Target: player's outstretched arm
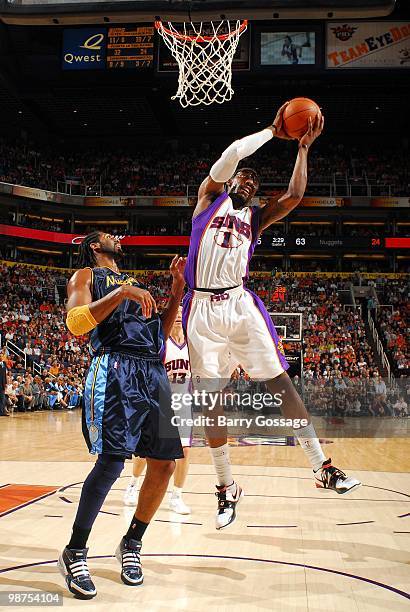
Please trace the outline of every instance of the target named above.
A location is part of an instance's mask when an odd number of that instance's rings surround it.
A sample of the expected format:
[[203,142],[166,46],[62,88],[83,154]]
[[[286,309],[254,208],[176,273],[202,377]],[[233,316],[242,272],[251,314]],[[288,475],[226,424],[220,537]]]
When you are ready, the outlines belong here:
[[310,119],[308,132],[299,140],[298,152],[292,176],[287,191],[283,194],[276,198],[272,198],[269,202],[263,209],[261,213],[261,219],[259,227],[260,232],[273,223],[287,216],[300,202],[305,192],[307,181],[307,163],[308,151],[311,145],[314,141],[322,132],[324,125],[324,117],[319,113],[313,122]]
[[288,103],[287,101],[278,111],[276,118],[273,124],[263,130],[235,141],[223,152],[221,156],[213,165],[208,176],[201,184],[198,193],[198,202],[193,215],[194,217],[207,208],[225,189],[225,184],[234,174],[240,161],[256,152],[261,147],[275,136],[281,138],[288,138],[276,126],[277,117],[282,115],[281,114]]
[[142,313],[145,317],[150,318],[153,310],[156,312],[156,305],[154,300],[148,291],[137,287],[126,285],[121,286],[99,300],[92,302],[91,286],[92,272],[89,268],[76,271],[68,283],[67,290],[68,298],[66,306],[67,312],[66,324],[71,333],[76,336],[85,334],[93,329],[106,318],[126,299],[130,299],[139,302],[142,309]]
[[184,292],[185,283],[184,274],[186,262],[186,258],[176,255],[171,262],[170,269],[173,279],[171,290],[167,306],[163,311],[161,316],[165,341],[169,338],[170,334],[178,312]]

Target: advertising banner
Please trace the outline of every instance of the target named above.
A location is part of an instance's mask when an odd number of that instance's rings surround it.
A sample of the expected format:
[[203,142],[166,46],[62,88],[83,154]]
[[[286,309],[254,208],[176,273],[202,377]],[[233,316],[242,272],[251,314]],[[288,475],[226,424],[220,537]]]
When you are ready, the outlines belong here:
[[61,244],[73,244],[74,234],[63,233],[44,230],[38,230],[19,226],[15,226],[0,224],[0,234],[3,235],[32,240],[37,240]]
[[134,196],[129,197],[121,196],[86,196],[82,199],[84,200],[84,205],[88,207],[110,207],[114,206],[131,207],[135,207],[137,204],[137,198]]
[[153,198],[151,202],[151,206],[164,207],[176,207],[189,206],[188,197],[175,196],[173,197],[161,197]]
[[354,69],[401,69],[410,68],[410,22],[398,22],[375,21],[373,22],[342,22],[338,23],[328,22],[327,27],[326,68],[331,69],[349,68]]
[[306,207],[339,207],[343,206],[344,202],[344,198],[340,197],[325,197],[321,196],[313,197],[308,196],[303,198],[299,206]]
[[379,197],[377,198],[371,198],[371,207],[393,208],[410,207],[410,197]]
[[86,196],[84,199],[84,206],[97,207],[119,206],[126,207],[150,207],[154,206],[159,207],[176,207],[189,206],[188,198],[181,196],[163,196],[159,197],[143,196]]
[[[6,191],[9,193],[11,192],[14,196],[18,196],[26,198],[56,203],[76,205],[82,205],[84,200],[84,196],[67,195],[33,187],[13,185],[11,190]],[[0,184],[0,188],[3,187],[4,183]],[[0,191],[4,191],[1,188]]]
[[[173,196],[91,196],[71,195],[37,188],[6,183],[0,183],[0,193],[53,203],[64,204],[75,206],[100,207],[124,207],[128,208],[141,207],[195,207],[197,199],[178,195]],[[367,196],[339,197],[313,196],[305,196],[298,207],[348,207],[352,206],[369,207],[401,208],[410,207],[410,197],[375,197],[371,198]],[[266,206],[274,195],[256,197],[253,201],[253,205]]]
[[[85,235],[31,229],[24,227],[0,224],[0,235],[10,236],[18,238],[24,238],[30,240],[37,240],[59,244],[76,245],[80,244]],[[125,246],[189,246],[189,236],[137,236],[127,236],[121,239],[121,243]]]
[[[340,207],[344,205],[344,198],[340,197],[311,196],[307,196],[302,199],[298,207]],[[265,206],[269,202],[270,198],[264,196],[255,199],[260,206]]]
[[75,28],[65,29],[63,35],[62,66],[62,70],[96,70],[105,68],[106,46],[106,29],[98,27],[90,28]]

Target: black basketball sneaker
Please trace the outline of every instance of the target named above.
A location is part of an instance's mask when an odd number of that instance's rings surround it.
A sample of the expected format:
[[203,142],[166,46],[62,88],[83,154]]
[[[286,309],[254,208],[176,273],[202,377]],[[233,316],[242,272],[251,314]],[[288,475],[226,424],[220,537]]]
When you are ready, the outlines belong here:
[[220,530],[227,527],[233,523],[236,518],[236,507],[244,495],[242,488],[238,484],[234,483],[236,487],[235,494],[232,490],[232,485],[228,486],[216,486],[217,490],[216,494],[218,501],[218,508],[216,516],[216,529]]
[[57,565],[65,581],[70,592],[76,597],[80,599],[91,599],[96,596],[97,592],[95,586],[92,582],[87,563],[87,556],[88,548],[82,549],[70,549],[65,547],[58,560]]
[[339,494],[346,494],[361,486],[361,482],[356,478],[348,476],[340,469],[332,466],[330,458],[323,463],[321,468],[314,472],[315,483],[317,488],[322,488],[336,491]]
[[121,574],[121,578],[124,583],[131,586],[139,585],[143,583],[144,578],[141,565],[140,554],[142,544],[141,541],[131,539],[127,541],[124,536],[116,550],[115,555],[122,567]]

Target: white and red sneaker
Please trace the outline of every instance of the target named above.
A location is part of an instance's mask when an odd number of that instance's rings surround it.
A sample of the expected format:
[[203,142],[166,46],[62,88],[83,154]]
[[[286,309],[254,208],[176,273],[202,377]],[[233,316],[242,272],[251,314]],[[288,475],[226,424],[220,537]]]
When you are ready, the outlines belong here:
[[361,486],[362,483],[357,479],[347,475],[341,470],[333,466],[330,458],[323,463],[322,467],[315,471],[314,472],[314,479],[317,488],[329,489],[335,491],[339,494],[346,494]]
[[218,508],[216,516],[216,529],[219,530],[227,527],[235,521],[236,517],[236,507],[244,495],[243,489],[239,485],[234,482],[232,485],[226,486],[217,486],[217,491],[215,494],[218,500]]

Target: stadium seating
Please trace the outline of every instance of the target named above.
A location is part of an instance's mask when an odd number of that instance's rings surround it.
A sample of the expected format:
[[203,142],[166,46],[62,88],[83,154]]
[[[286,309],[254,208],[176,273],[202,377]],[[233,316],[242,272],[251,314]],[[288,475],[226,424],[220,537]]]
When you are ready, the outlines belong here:
[[[344,310],[337,291],[349,287],[349,281],[336,276],[330,279],[307,274],[296,278],[250,278],[248,286],[260,296],[272,311],[272,299],[278,286],[286,286],[285,300],[273,303],[275,312],[302,312],[304,331],[303,380],[295,379],[296,386],[303,382],[303,394],[312,413],[327,416],[337,414],[341,416],[369,415],[378,416],[406,416],[409,399],[402,390],[398,392],[380,379],[380,370],[366,333],[365,324],[358,311]],[[65,313],[61,290],[69,275],[67,271],[46,270],[22,265],[8,266],[4,264],[0,266],[0,324],[1,344],[0,359],[6,362],[9,375],[7,389],[9,410],[27,411],[41,409],[73,408],[79,406],[84,383],[84,377],[88,364],[87,337],[74,338],[67,330],[64,323]],[[403,282],[386,283],[383,295],[384,303],[393,307],[381,307],[379,314],[379,323],[387,349],[399,372],[404,373],[409,367],[409,340],[406,318],[408,314],[408,286]],[[165,305],[170,286],[170,275],[146,271],[140,278],[161,306]],[[13,343],[6,349],[7,340]]]
[[[85,152],[77,151],[55,150],[48,147],[19,142],[7,142],[0,139],[0,181],[56,191],[58,182],[71,181],[73,193],[113,195],[162,195],[173,196],[191,194],[199,185],[221,152],[220,145],[211,147],[207,145],[194,149],[176,150],[170,155],[169,149],[113,151],[109,154],[88,148]],[[402,155],[395,149],[346,145],[324,141],[319,151],[312,150],[309,162],[309,182],[308,191],[314,195],[330,195],[329,187],[336,176],[357,187],[355,194],[366,195],[370,184],[373,194],[399,196],[408,194],[410,186],[410,163],[409,156]],[[274,149],[261,149],[252,158],[252,166],[257,168],[262,183],[267,185],[262,191],[269,193],[269,183],[285,184],[289,181],[294,153],[294,144],[282,143],[273,145]],[[364,185],[367,191],[360,191],[359,185]]]

